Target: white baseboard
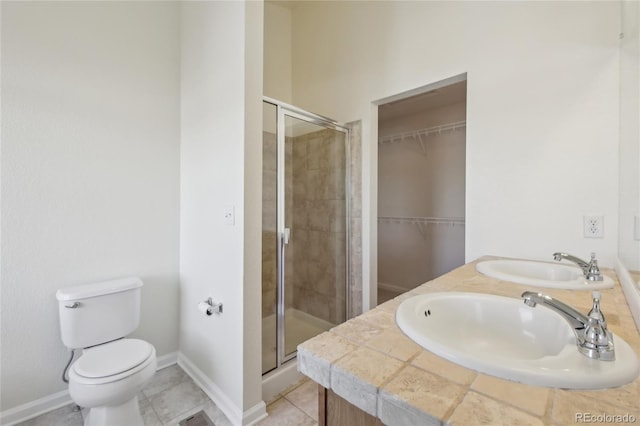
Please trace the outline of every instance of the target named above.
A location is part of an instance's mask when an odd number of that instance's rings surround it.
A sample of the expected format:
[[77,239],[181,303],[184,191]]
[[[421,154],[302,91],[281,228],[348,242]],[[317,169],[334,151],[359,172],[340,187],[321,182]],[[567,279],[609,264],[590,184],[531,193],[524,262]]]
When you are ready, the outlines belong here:
[[396,292],[400,294],[404,293],[411,290],[411,289],[388,283],[378,282],[378,288],[384,290]]
[[255,425],[259,422],[267,417],[266,405],[262,400],[260,402],[244,412],[243,414],[242,425],[251,426]]
[[1,412],[0,415],[0,424],[4,426],[11,426],[46,413],[53,410],[72,403],[72,402],[67,389],[12,408]]
[[[5,426],[10,426],[28,420],[64,406],[73,403],[69,395],[68,390],[64,390],[33,401],[11,408],[0,413],[0,425]],[[176,363],[178,358],[178,352],[173,352],[156,358],[158,365],[157,370],[168,367]]]
[[159,357],[157,357],[157,369],[156,371],[163,369],[172,365],[177,364],[178,358],[178,352],[176,351],[177,352],[172,352],[168,354],[163,355]]
[[262,400],[257,404],[244,412],[234,404],[228,396],[182,353],[178,354],[178,364],[224,413],[233,425],[253,425],[267,416],[266,406]]

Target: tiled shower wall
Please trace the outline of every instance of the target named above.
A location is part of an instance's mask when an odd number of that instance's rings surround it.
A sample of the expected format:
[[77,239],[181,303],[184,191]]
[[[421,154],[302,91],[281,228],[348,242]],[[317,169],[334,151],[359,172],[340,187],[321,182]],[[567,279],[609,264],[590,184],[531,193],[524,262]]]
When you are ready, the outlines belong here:
[[350,310],[349,317],[351,318],[361,314],[363,310],[362,306],[363,298],[362,253],[362,156],[361,121],[357,121],[346,124],[350,130],[349,139],[349,171],[350,183],[348,193],[350,206],[349,253],[349,260],[350,264],[349,273]]
[[[346,196],[348,196],[351,210],[349,219],[350,229],[349,259],[350,263],[350,305],[352,317],[362,312],[361,156],[360,123],[350,123],[349,168],[346,167],[343,135],[328,129],[284,140],[287,164],[293,165],[286,170],[285,182],[287,198],[285,202],[286,216],[293,221],[286,224],[292,228],[291,239],[286,251],[286,263],[292,269],[288,275],[286,305],[336,325],[346,319],[345,287],[346,283],[346,248],[344,242],[346,234]],[[277,178],[276,155],[276,135],[264,131],[263,138],[263,239],[262,244],[263,318],[275,313],[277,253],[276,224],[276,186]],[[345,191],[345,175],[350,172],[350,191]]]
[[346,281],[346,209],[345,190],[346,156],[344,134],[332,130],[327,129],[292,138],[287,138],[286,145],[292,147],[292,175],[286,177],[292,179],[291,186],[287,181],[287,187],[292,187],[292,206],[287,205],[288,217],[293,219],[290,249],[293,254],[293,281],[287,284],[289,292],[293,289],[293,307],[316,317],[334,324],[344,322],[346,313],[345,291]]
[[262,317],[264,318],[276,313],[277,279],[277,203],[277,143],[275,134],[263,131],[263,181],[262,204]]

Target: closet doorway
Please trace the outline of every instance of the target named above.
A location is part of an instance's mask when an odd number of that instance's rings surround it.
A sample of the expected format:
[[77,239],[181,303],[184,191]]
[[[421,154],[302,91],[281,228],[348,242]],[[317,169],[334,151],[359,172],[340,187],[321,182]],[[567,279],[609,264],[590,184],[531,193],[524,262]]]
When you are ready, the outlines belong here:
[[466,80],[422,91],[418,94],[378,105],[378,305],[464,264],[465,255],[465,170],[466,136]]

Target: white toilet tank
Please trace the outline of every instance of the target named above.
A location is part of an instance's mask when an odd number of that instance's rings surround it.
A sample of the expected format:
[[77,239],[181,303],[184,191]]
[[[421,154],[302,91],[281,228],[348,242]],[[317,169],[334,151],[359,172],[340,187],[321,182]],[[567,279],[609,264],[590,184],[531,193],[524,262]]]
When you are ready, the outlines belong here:
[[56,296],[58,300],[60,325],[62,340],[66,347],[75,349],[93,346],[123,337],[131,333],[138,327],[140,318],[140,298],[142,282],[137,276],[120,279],[64,288],[57,291]]

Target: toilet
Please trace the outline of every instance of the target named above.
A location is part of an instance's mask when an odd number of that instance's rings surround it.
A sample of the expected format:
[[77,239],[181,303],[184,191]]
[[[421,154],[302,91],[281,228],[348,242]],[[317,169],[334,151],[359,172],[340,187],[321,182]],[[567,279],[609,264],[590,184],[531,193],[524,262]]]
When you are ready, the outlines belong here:
[[142,281],[136,277],[120,279],[65,288],[57,291],[61,335],[64,345],[70,349],[82,349],[82,355],[68,367],[69,393],[73,401],[78,405],[89,410],[85,417],[85,426],[143,426],[144,422],[140,413],[137,395],[154,375],[157,365],[155,347],[143,340],[124,337],[138,328],[140,317],[140,301]]

